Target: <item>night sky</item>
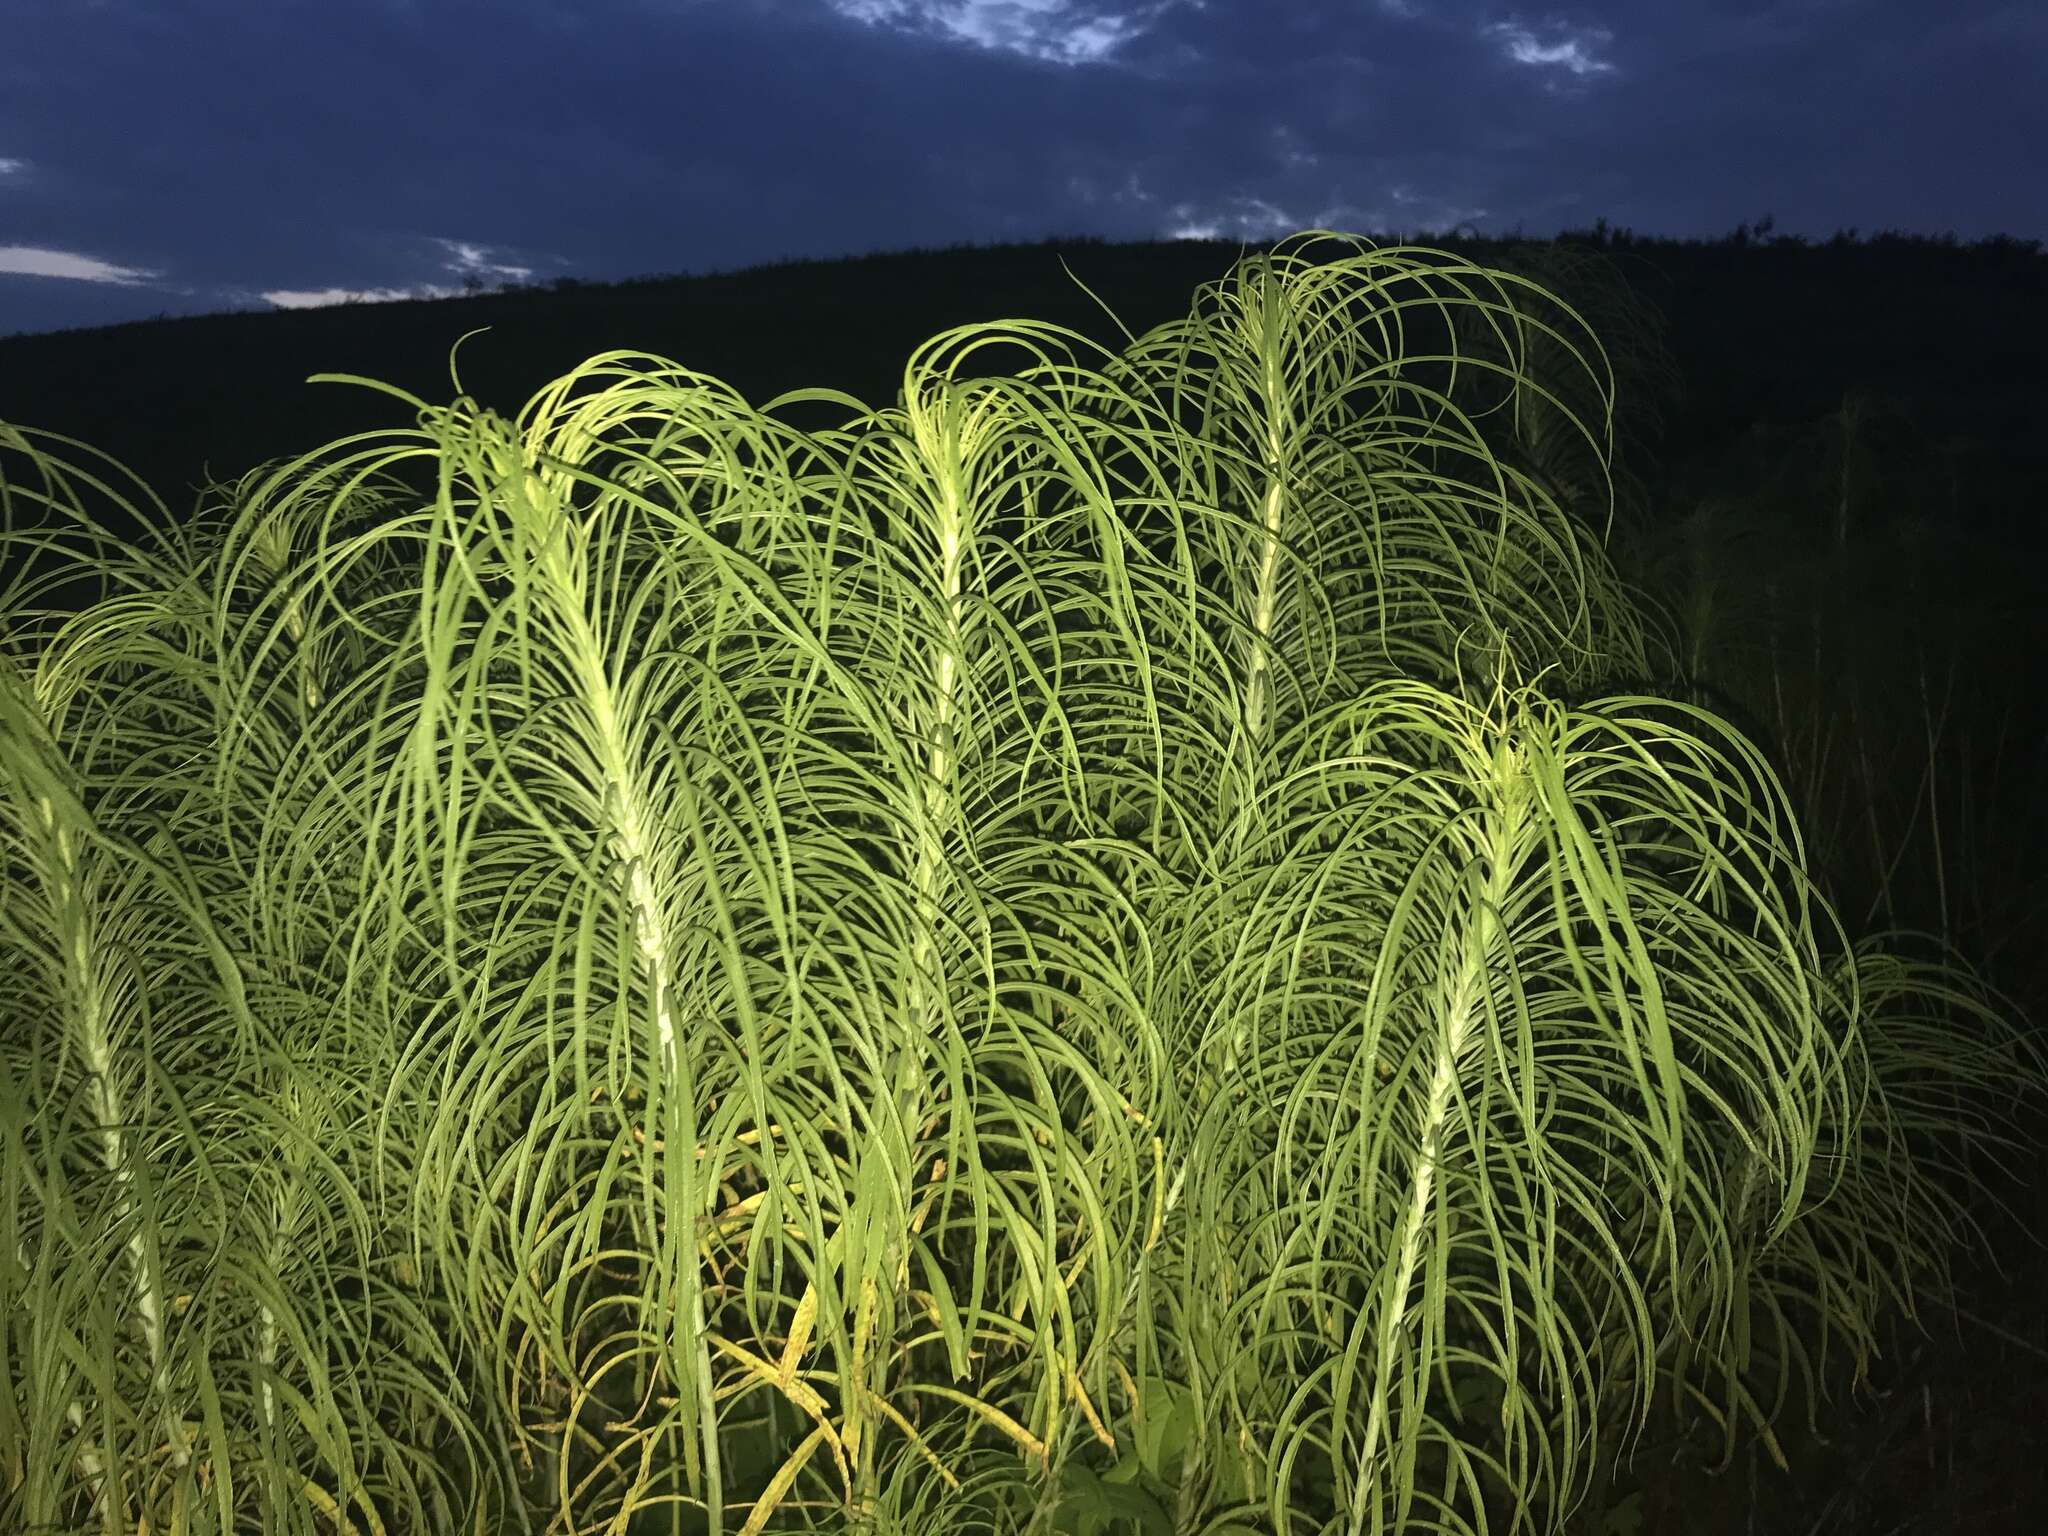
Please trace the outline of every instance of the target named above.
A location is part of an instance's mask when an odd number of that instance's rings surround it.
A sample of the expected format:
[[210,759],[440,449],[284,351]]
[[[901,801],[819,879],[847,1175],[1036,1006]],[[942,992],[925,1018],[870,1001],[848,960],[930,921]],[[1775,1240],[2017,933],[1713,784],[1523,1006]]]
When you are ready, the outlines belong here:
[[715,271],[791,257],[1092,234],[1115,240],[1219,236],[1265,244],[1305,226],[1411,236],[1453,230],[1545,236],[1602,219],[1640,234],[1715,237],[1770,215],[1778,232],[1825,237],[1840,229],[2048,239],[2048,5],[2032,0],[1601,3],[1538,11],[1446,0],[308,0],[0,0],[0,335],[174,314],[448,293],[479,284]]

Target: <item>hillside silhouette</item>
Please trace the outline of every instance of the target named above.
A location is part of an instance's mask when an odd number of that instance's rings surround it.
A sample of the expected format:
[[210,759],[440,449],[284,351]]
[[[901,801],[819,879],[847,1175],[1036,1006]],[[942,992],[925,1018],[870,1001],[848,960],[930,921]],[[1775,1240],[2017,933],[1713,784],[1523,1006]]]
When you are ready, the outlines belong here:
[[[1072,278],[1085,282],[1135,334],[1185,313],[1195,286],[1221,277],[1244,247],[1228,241],[1109,242],[1075,237],[769,264],[736,272],[515,288],[451,298],[180,318],[0,338],[0,421],[74,436],[128,466],[180,516],[206,479],[230,481],[257,463],[310,450],[346,434],[410,425],[397,401],[362,388],[304,382],[314,372],[360,373],[441,403],[452,397],[448,349],[467,331],[491,328],[463,344],[458,359],[464,393],[508,417],[541,387],[597,352],[619,349],[654,355],[727,382],[755,405],[787,390],[826,386],[883,406],[895,397],[906,352],[945,328],[1014,316],[1063,324],[1115,350],[1118,328]],[[1898,460],[1881,479],[1898,501],[1966,506],[2028,537],[2048,479],[2048,436],[2037,428],[2048,402],[2048,256],[2037,241],[1841,235],[1825,243],[1769,234],[1769,220],[1716,241],[1663,241],[1600,225],[1547,242],[1418,235],[1409,241],[1511,268],[1534,252],[1598,254],[1660,318],[1683,388],[1664,414],[1654,472],[1679,497],[1734,492],[1747,462],[1787,444],[1854,394],[1883,405],[1867,447]]]

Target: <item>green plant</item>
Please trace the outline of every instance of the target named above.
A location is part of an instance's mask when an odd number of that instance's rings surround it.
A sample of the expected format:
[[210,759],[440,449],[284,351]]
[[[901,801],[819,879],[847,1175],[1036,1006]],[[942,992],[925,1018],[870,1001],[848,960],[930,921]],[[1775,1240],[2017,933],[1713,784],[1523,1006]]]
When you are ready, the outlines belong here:
[[[1625,690],[1655,649],[1596,532],[1494,456],[1473,412],[1529,389],[1610,409],[1599,342],[1541,287],[1443,255],[1308,234],[1301,252],[1254,258],[1099,368],[1074,361],[1078,336],[1026,321],[949,331],[912,353],[896,407],[810,390],[754,407],[710,378],[633,353],[596,357],[506,421],[462,398],[392,439],[351,439],[243,483],[219,514],[130,546],[99,533],[51,455],[15,432],[61,528],[5,531],[26,568],[5,609],[5,1031],[0,1512],[17,1524],[201,1529],[756,1530],[1245,1532],[1550,1526],[1664,1399],[1769,1428],[1754,1371],[1802,1372],[1799,1330],[1752,1354],[1752,1317],[1790,1317],[1779,1290],[1821,1283],[1820,1331],[1863,1349],[1870,1315],[1942,1216],[1894,1131],[1907,1081],[1976,1109],[2037,1068],[1990,1008],[1941,1050],[1873,1050],[1872,969],[1809,886],[1797,825],[1766,761],[1714,714]],[[775,417],[796,404],[845,407],[847,427],[801,432]],[[84,568],[105,594],[68,616],[45,595]],[[1997,1127],[1920,1121],[1939,1158]],[[1035,358],[1014,375],[966,376],[979,349]],[[205,1325],[164,1323],[177,1295],[205,1296]],[[1600,448],[1605,419],[1562,423]]]

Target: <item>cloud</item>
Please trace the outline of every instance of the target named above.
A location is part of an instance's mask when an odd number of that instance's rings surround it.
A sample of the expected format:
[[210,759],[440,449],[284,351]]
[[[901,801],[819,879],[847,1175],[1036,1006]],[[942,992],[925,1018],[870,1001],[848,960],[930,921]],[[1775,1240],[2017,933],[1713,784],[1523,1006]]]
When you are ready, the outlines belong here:
[[530,280],[536,270],[529,264],[492,260],[493,247],[484,244],[433,237],[433,242],[447,253],[446,268],[459,274],[466,280],[472,279],[488,283],[523,282]]
[[1481,29],[1482,35],[1497,39],[1504,54],[1515,63],[1538,70],[1562,72],[1578,79],[1615,73],[1615,65],[1597,56],[1597,52],[1612,41],[1612,31],[1598,27],[1572,28],[1554,21],[1545,25],[1545,38],[1526,25],[1513,21],[1490,23]]
[[443,286],[422,285],[407,288],[351,289],[336,287],[314,290],[265,290],[257,296],[278,308],[291,310],[323,307],[346,303],[374,303],[450,297],[462,290]]
[[432,281],[363,286],[333,285],[308,288],[271,287],[249,295],[282,309],[307,309],[347,303],[377,303],[450,297],[482,287],[531,281],[537,269],[532,264],[500,258],[507,253],[486,243],[435,236],[425,242],[443,253],[437,268],[461,279],[456,285]]
[[1072,66],[1103,63],[1114,58],[1128,42],[1146,33],[1161,15],[1186,3],[1199,10],[1202,0],[1153,0],[1150,4],[1117,7],[1071,0],[825,0],[832,10],[848,19],[917,36],[1032,60]]
[[0,247],[0,274],[63,279],[92,283],[131,286],[146,284],[161,275],[153,270],[123,266],[78,253],[47,248],[17,245]]

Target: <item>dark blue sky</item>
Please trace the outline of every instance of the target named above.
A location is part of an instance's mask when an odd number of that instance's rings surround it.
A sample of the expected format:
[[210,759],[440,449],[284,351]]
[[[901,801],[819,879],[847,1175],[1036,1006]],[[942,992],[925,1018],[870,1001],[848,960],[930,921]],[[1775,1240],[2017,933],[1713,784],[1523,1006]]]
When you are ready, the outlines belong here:
[[1609,0],[1542,12],[1456,0],[223,0],[0,0],[0,334],[180,313],[460,291],[465,281],[603,279],[924,245],[1097,234],[1116,240],[1214,234],[1263,244],[1307,226],[1411,235],[1454,228],[1544,235],[1604,218],[1646,234],[1715,236],[1771,213],[1779,231],[1825,236],[1842,227],[2048,239],[2048,7],[2039,0],[1710,0],[1680,4]]

